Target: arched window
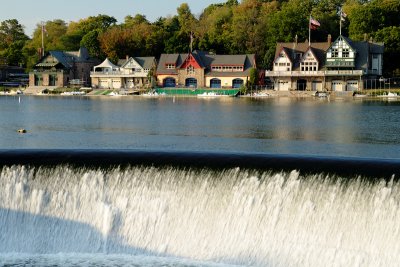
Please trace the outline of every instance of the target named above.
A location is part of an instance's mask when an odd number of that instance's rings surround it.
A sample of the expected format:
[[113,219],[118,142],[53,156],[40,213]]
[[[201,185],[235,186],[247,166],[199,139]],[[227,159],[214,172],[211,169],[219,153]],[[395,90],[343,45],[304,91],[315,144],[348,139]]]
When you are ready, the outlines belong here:
[[221,80],[216,78],[214,78],[210,80],[210,88],[221,88]]
[[187,78],[185,81],[185,86],[187,87],[196,88],[197,86],[197,80],[194,78]]
[[168,77],[164,79],[163,82],[163,87],[175,87],[176,85],[176,81],[175,79],[171,77]]
[[238,88],[242,87],[242,86],[244,83],[242,79],[236,78],[238,79],[234,79],[232,82],[232,87],[234,88]]

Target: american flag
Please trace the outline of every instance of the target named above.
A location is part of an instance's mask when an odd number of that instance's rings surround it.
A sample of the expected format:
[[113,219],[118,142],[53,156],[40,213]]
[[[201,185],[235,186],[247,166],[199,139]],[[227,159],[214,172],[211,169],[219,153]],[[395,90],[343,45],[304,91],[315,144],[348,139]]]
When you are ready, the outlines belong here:
[[345,19],[347,16],[348,15],[344,12],[342,11],[344,10],[340,9],[339,14],[341,20],[344,21],[345,21]]
[[318,28],[320,25],[320,23],[316,20],[310,16],[310,18],[309,25],[310,29],[314,30]]

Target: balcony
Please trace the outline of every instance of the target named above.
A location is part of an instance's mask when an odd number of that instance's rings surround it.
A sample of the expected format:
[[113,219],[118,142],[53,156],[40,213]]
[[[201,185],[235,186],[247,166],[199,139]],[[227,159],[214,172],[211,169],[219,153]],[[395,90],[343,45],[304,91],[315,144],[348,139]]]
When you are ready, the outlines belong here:
[[324,76],[324,71],[266,71],[265,75],[268,77],[317,77]]
[[314,77],[333,76],[360,76],[364,74],[363,70],[328,70],[326,71],[266,71],[265,73],[266,77]]
[[360,76],[364,74],[363,70],[329,70],[325,71],[325,76]]
[[382,71],[380,70],[366,70],[365,74],[368,75],[378,75],[378,76],[382,75]]
[[90,72],[90,74],[91,77],[97,77],[99,78],[104,77],[102,78],[109,77],[116,77],[114,78],[121,77],[129,77],[136,78],[134,77],[140,78],[147,77],[148,73],[149,72],[141,71],[142,72],[134,71],[113,71],[103,72],[99,71],[93,72],[94,71]]

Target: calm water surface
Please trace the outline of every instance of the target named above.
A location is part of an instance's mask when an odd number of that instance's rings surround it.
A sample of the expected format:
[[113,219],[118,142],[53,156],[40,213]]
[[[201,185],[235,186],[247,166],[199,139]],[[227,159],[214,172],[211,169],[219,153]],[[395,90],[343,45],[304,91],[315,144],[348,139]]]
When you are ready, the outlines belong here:
[[[246,99],[242,98],[212,99],[183,98],[99,97],[61,97],[5,96],[0,98],[0,149],[11,149],[37,148],[46,149],[130,149],[192,151],[238,152],[306,155],[341,156],[383,158],[400,158],[400,102],[339,100],[331,101],[316,99]],[[28,134],[17,134],[16,129],[24,128],[28,130]]]

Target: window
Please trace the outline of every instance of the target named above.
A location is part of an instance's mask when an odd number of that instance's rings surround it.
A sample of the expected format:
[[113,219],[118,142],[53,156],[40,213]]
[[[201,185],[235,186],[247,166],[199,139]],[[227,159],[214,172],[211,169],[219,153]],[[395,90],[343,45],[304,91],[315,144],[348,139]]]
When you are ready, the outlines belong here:
[[338,50],[336,49],[332,49],[331,56],[333,58],[337,58],[338,56]]
[[349,49],[345,48],[344,48],[342,52],[342,57],[344,58],[348,58],[350,56],[350,52]]
[[187,74],[195,74],[195,71],[193,66],[191,65],[190,64],[187,68]]
[[166,64],[166,68],[169,69],[175,69],[175,64]]

